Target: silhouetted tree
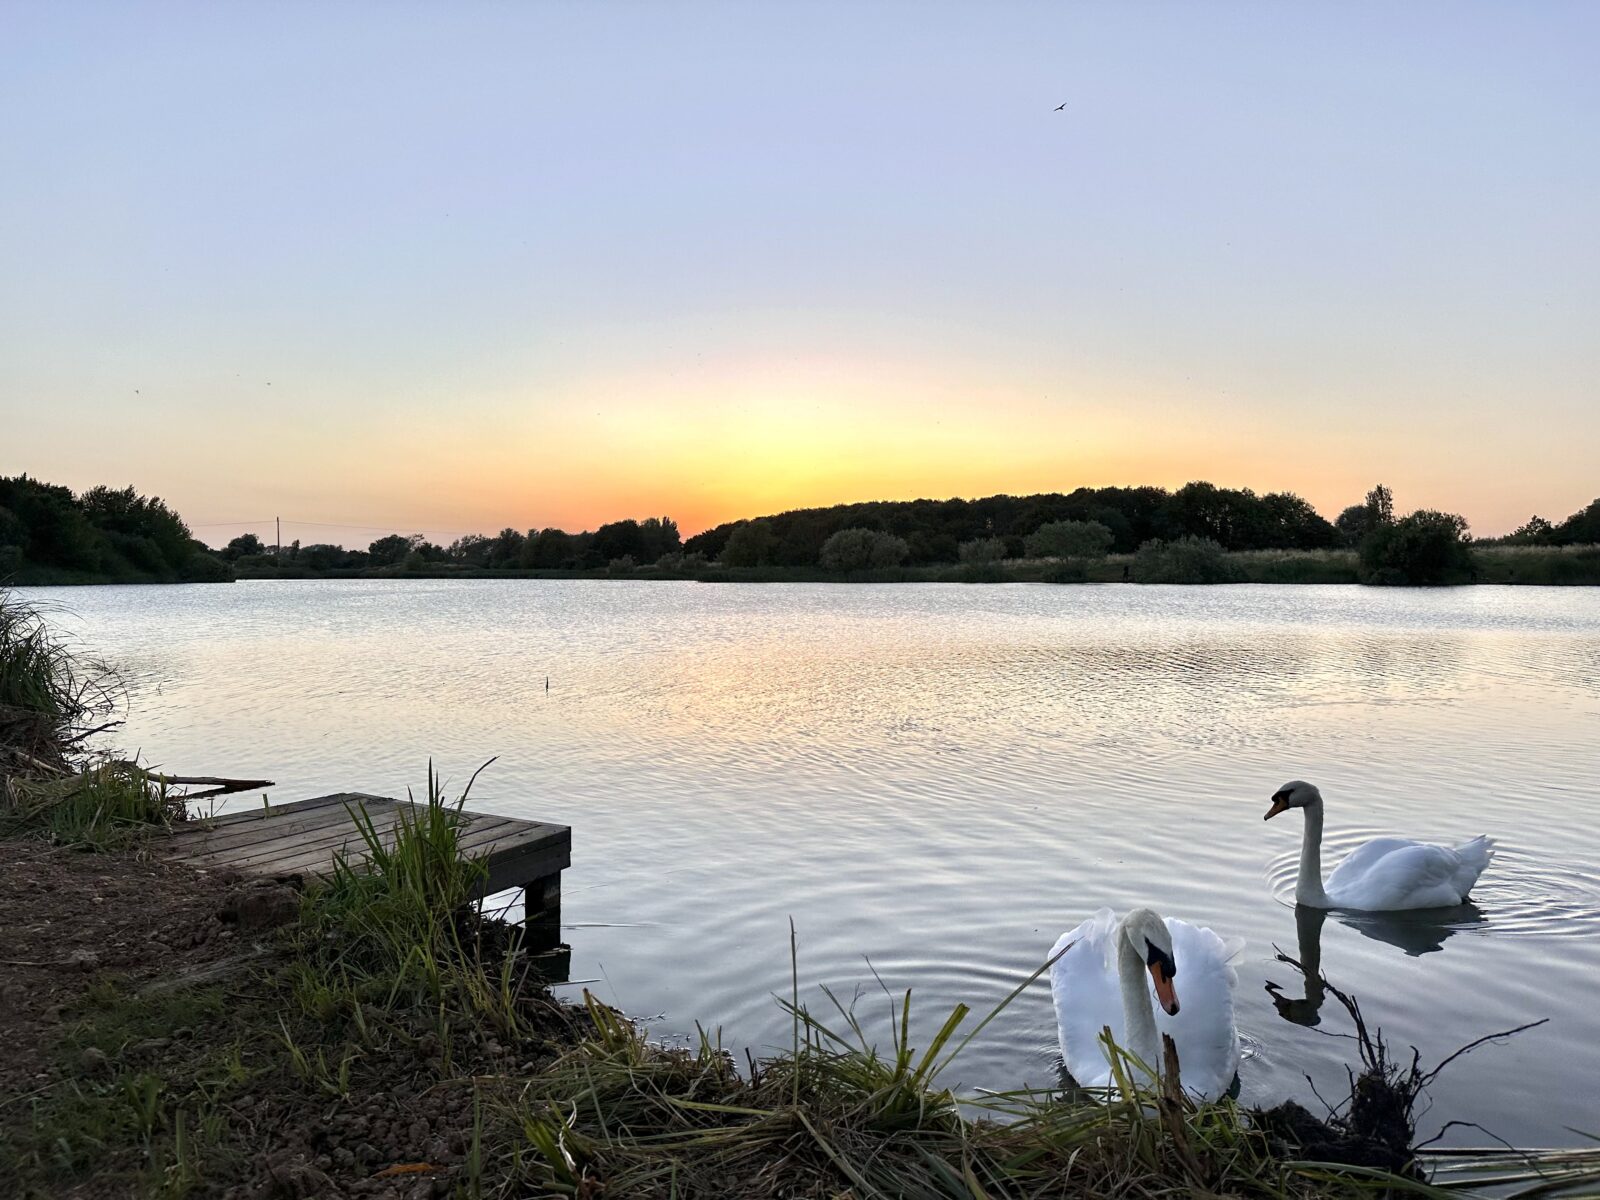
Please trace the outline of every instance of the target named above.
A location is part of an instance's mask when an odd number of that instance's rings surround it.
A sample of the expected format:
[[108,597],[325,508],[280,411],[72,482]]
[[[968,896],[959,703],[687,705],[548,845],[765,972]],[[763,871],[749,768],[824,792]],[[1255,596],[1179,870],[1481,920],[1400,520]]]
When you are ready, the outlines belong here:
[[720,559],[725,565],[735,567],[752,567],[768,565],[773,562],[778,543],[770,521],[766,519],[756,519],[736,526],[726,541]]
[[1131,577],[1136,582],[1144,584],[1219,584],[1239,581],[1242,573],[1236,565],[1228,560],[1222,546],[1212,539],[1185,537],[1170,542],[1154,539],[1139,547],[1131,567]]
[[559,529],[549,527],[541,530],[529,540],[525,549],[524,564],[532,568],[549,570],[556,569],[568,569],[576,565],[574,541],[571,535]]
[[1342,543],[1350,547],[1358,546],[1361,541],[1373,528],[1372,512],[1365,503],[1349,506],[1340,513],[1335,523]]
[[230,540],[221,552],[221,557],[228,561],[234,561],[241,557],[264,554],[267,549],[255,533],[245,533]]
[[1071,558],[1101,558],[1108,552],[1113,542],[1113,532],[1105,525],[1097,521],[1063,520],[1043,525],[1025,540],[1026,553],[1034,557]]
[[1006,557],[1006,546],[1002,539],[991,537],[974,539],[961,543],[958,549],[960,561],[965,564],[974,565],[993,565]]
[[495,568],[513,567],[519,564],[526,538],[520,531],[507,526],[494,538],[488,549],[487,556],[488,565]]
[[820,565],[827,570],[844,572],[898,566],[904,562],[909,553],[909,547],[904,540],[891,534],[860,528],[840,530],[832,535],[822,545],[819,558]]
[[1365,506],[1368,511],[1371,528],[1394,523],[1393,498],[1391,490],[1383,484],[1378,484],[1368,492],[1365,498]]
[[394,565],[403,561],[411,551],[415,543],[420,542],[420,535],[407,536],[396,534],[392,534],[373,541],[367,549],[372,565],[380,567]]
[[1379,585],[1442,585],[1468,582],[1474,575],[1466,520],[1458,515],[1431,510],[1418,510],[1399,520],[1380,525],[1367,535],[1360,548],[1360,570],[1362,582]]
[[449,558],[463,565],[473,567],[487,566],[492,543],[488,537],[477,534],[467,534],[459,537],[445,550]]
[[1556,537],[1556,527],[1549,521],[1535,514],[1525,523],[1503,539],[1508,544],[1535,545],[1553,544]]
[[1600,543],[1600,499],[1596,499],[1585,508],[1569,517],[1552,531],[1552,540],[1557,544],[1587,544]]

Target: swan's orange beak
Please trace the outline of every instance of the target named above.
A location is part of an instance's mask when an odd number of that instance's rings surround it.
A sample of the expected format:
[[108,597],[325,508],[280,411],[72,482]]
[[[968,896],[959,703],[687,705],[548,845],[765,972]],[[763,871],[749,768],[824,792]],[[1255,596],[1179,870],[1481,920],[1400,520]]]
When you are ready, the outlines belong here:
[[1265,820],[1269,820],[1280,813],[1287,810],[1290,806],[1283,798],[1274,797],[1272,804],[1270,808],[1263,818]]
[[1177,1015],[1180,1007],[1172,978],[1166,973],[1164,965],[1160,960],[1148,966],[1154,982],[1157,998],[1168,1015]]

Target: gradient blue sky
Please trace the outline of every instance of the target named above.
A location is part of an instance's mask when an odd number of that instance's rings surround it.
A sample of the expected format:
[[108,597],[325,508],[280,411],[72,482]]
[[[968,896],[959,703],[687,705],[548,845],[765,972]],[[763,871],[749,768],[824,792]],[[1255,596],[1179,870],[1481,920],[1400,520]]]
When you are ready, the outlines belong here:
[[[1403,506],[1451,507],[1488,535],[1538,513],[1560,518],[1600,493],[1600,4],[444,4],[0,4],[0,467],[78,486],[128,482],[166,497],[211,541],[234,532],[212,523],[263,517],[439,531],[566,525],[665,511],[690,531],[721,519],[817,502],[1190,480],[1300,491],[1330,515],[1382,478]],[[284,536],[365,542],[373,532],[287,524]]]

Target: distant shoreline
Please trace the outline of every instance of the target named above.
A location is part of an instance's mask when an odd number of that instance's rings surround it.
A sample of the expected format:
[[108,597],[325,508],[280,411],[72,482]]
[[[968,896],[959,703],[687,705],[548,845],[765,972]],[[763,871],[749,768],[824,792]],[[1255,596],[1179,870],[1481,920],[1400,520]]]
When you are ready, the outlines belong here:
[[[602,568],[579,570],[429,566],[416,569],[376,568],[312,570],[289,562],[280,567],[248,567],[237,570],[238,579],[568,579],[758,583],[1016,583],[1131,583],[1132,554],[1119,554],[1082,562],[1042,559],[1010,559],[976,568],[953,563],[834,572],[815,567],[727,567],[716,564],[679,572],[643,566],[623,573]],[[1471,550],[1477,577],[1454,586],[1480,584],[1568,586],[1600,586],[1600,545],[1561,546],[1483,546]],[[1235,571],[1227,583],[1359,585],[1357,553],[1353,550],[1265,550],[1228,552],[1222,557]],[[11,587],[161,584],[159,580],[94,577],[82,573],[39,570],[5,582]]]

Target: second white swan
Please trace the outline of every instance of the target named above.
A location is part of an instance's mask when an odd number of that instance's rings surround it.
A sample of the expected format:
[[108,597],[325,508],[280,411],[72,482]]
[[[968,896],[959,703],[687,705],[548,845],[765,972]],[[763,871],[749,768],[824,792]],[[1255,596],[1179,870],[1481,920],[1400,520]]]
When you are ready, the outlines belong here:
[[1091,1089],[1112,1087],[1112,1073],[1101,1039],[1102,1028],[1110,1027],[1115,1042],[1154,1070],[1161,1066],[1160,1034],[1171,1034],[1178,1050],[1180,1080],[1185,1091],[1203,1101],[1214,1100],[1230,1090],[1242,1055],[1234,1020],[1233,992],[1238,979],[1233,964],[1244,942],[1226,942],[1212,930],[1161,917],[1148,908],[1131,910],[1120,923],[1107,907],[1056,941],[1050,978],[1062,1055],[1069,1073],[1080,1086]]
[[1275,792],[1266,820],[1294,807],[1306,814],[1296,892],[1296,903],[1310,907],[1370,911],[1393,911],[1456,906],[1462,904],[1493,857],[1494,840],[1481,836],[1455,848],[1393,837],[1375,838],[1354,849],[1323,882],[1320,855],[1323,826],[1323,799],[1317,787],[1302,781],[1291,781]]

